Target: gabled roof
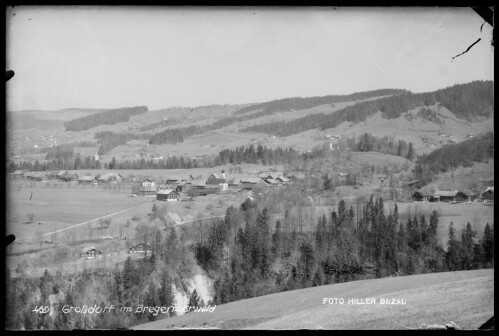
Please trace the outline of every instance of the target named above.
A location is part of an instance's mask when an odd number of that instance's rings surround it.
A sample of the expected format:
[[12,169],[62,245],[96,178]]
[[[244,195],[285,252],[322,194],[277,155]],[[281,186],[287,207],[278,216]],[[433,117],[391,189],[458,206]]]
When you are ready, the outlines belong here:
[[81,253],[86,253],[90,251],[95,249],[97,251],[101,252],[101,251],[92,246],[90,247],[85,247],[81,249]]
[[462,191],[462,192],[468,196],[475,196],[480,194],[480,192],[478,191],[474,191],[470,189],[466,189]]
[[279,180],[278,182],[277,180],[270,178],[269,178],[264,181],[270,184],[279,184]]
[[282,175],[280,176],[275,179],[280,180],[283,182],[288,182],[290,181],[286,176]]
[[484,193],[490,191],[493,193],[494,191],[494,187],[487,187],[487,188],[484,192]]
[[452,190],[454,191],[439,191],[435,192],[434,196],[439,197],[443,197],[441,196],[448,197],[452,197],[456,196],[458,192],[457,190]]
[[154,178],[150,177],[145,179],[141,182],[154,182]]
[[149,244],[144,243],[146,242],[140,242],[130,247],[129,250],[142,245],[146,247],[146,249],[152,249],[152,246]]
[[418,193],[422,196],[425,197],[429,197],[433,196],[429,193],[423,192],[419,190],[415,191],[413,195],[417,193]]
[[79,176],[79,181],[91,181],[95,180],[95,176],[81,176],[80,178]]
[[156,193],[159,194],[163,194],[167,195],[173,192],[173,193],[177,193],[178,194],[175,190],[169,189],[164,189],[160,190]]

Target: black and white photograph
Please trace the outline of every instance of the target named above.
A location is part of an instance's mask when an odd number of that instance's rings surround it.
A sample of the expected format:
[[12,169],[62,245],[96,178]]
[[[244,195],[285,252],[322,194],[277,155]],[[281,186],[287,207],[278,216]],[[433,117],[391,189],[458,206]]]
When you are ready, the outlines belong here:
[[5,288],[5,330],[494,330],[494,7],[306,7],[21,5],[5,7]]

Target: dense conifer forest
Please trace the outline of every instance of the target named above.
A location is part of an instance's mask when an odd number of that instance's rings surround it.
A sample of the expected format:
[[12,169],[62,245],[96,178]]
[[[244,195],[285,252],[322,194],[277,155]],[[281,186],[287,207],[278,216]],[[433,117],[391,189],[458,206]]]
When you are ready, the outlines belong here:
[[147,106],[137,106],[135,107],[125,107],[116,109],[108,110],[90,115],[74,119],[67,122],[63,125],[66,127],[66,131],[80,131],[87,130],[94,127],[101,125],[112,125],[121,122],[128,122],[130,117],[131,116],[139,114],[146,113],[148,110]]

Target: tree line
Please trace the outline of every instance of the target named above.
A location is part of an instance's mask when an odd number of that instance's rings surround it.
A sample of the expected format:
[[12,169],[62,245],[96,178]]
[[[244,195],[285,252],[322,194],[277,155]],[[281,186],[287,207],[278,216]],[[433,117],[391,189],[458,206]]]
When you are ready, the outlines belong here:
[[289,109],[300,110],[311,108],[315,106],[361,100],[376,97],[401,94],[407,92],[406,90],[394,89],[382,89],[378,90],[364,92],[360,92],[347,95],[332,95],[317,97],[295,97],[276,100],[258,104],[251,105],[240,109],[233,114],[238,115],[254,111],[261,110],[262,115],[268,115],[278,111],[285,112],[291,110]]
[[431,181],[434,175],[447,171],[452,168],[456,168],[460,166],[469,167],[475,162],[480,162],[487,161],[494,158],[494,132],[488,132],[486,134],[472,138],[456,144],[449,144],[435,150],[428,154],[424,154],[418,157],[413,173],[424,185]]
[[362,102],[342,109],[333,113],[318,113],[288,121],[276,121],[255,125],[240,129],[241,132],[256,132],[283,136],[287,136],[317,128],[323,130],[336,127],[344,122],[358,123],[364,121],[370,116],[380,111],[384,118],[391,119],[399,118],[401,114],[422,106],[428,107],[437,103],[449,109],[459,118],[470,120],[481,117],[490,117],[493,113],[493,81],[477,81],[466,84],[462,84],[439,90],[433,92],[416,94],[408,92],[371,101]]
[[64,123],[65,128],[66,126],[66,131],[80,131],[87,130],[94,127],[101,125],[112,125],[121,122],[128,122],[130,117],[131,116],[146,113],[148,110],[147,106],[137,106],[133,107],[125,107],[114,109],[108,110],[90,115],[74,119]]

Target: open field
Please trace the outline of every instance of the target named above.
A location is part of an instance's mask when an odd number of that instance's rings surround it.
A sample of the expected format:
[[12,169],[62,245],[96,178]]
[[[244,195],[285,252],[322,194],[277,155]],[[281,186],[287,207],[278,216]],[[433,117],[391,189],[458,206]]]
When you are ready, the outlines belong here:
[[[445,324],[452,321],[464,329],[476,329],[494,314],[494,275],[492,269],[481,270],[439,273],[356,281],[283,292],[216,306],[213,312],[193,312],[183,315],[137,326],[132,329],[139,330],[161,330],[183,328],[199,328],[214,327],[219,323],[220,329],[392,329],[403,330],[407,327],[418,328],[422,323],[431,324]],[[348,298],[364,299],[369,298],[376,298],[376,304],[348,304]],[[407,304],[395,305],[380,304],[381,298],[404,299]],[[344,304],[323,304],[325,298],[344,298]]]
[[[487,179],[494,176],[494,161],[493,159],[488,162],[476,162],[470,167],[462,167],[456,168],[453,172],[450,170],[444,173],[438,174],[431,183],[437,190],[450,190],[457,189],[457,190],[478,188],[478,190],[483,191],[488,185],[480,183],[480,179]],[[454,177],[452,180],[452,174],[453,173]]]
[[[110,190],[103,190],[99,188],[78,187],[66,185],[59,188],[48,187],[41,183],[37,183],[35,188],[30,189],[25,186],[20,190],[18,182],[14,182],[8,190],[7,205],[7,232],[16,235],[18,241],[24,238],[35,236],[39,226],[44,233],[65,228],[72,225],[131,208],[144,203],[144,199],[126,197],[130,194],[130,190],[124,190],[120,193],[114,193]],[[33,223],[29,223],[28,215],[33,213]],[[30,200],[31,192],[33,196]]]

